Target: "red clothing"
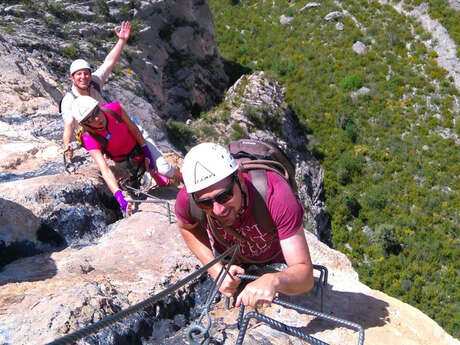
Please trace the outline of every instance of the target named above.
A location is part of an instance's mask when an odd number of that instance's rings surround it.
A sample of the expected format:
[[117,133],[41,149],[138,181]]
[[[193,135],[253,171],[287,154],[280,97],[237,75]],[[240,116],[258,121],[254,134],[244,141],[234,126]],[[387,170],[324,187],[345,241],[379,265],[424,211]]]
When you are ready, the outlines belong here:
[[[230,227],[250,241],[241,241],[226,232],[215,222],[215,227],[225,240],[231,244],[239,243],[240,252],[243,256],[255,261],[260,261],[267,260],[280,251],[280,241],[274,240],[275,236],[267,233],[256,224],[252,212],[254,201],[254,187],[250,180],[248,175],[244,173],[244,178],[248,187],[249,195],[248,207],[242,215],[236,219],[235,223]],[[286,239],[294,235],[302,224],[304,209],[293,193],[288,183],[277,173],[267,172],[267,194],[266,205],[276,227],[279,240]],[[176,197],[175,210],[176,217],[186,224],[193,224],[197,222],[189,215],[188,200],[188,194],[184,186]],[[212,246],[217,252],[222,253],[226,250],[213,236],[207,224],[207,230]],[[284,260],[282,253],[271,262],[283,262]]]
[[[114,159],[114,161],[121,161],[125,159],[125,156],[129,154],[136,144],[136,139],[131,133],[126,123],[122,121],[118,123],[117,119],[108,113],[104,113],[107,119],[107,130],[98,130],[94,132],[107,139],[107,146],[106,150]],[[82,135],[83,144],[88,151],[97,149],[101,150],[101,144],[88,133],[84,132]],[[121,117],[122,111],[119,102],[110,103],[101,105],[101,108],[107,108],[111,110]]]

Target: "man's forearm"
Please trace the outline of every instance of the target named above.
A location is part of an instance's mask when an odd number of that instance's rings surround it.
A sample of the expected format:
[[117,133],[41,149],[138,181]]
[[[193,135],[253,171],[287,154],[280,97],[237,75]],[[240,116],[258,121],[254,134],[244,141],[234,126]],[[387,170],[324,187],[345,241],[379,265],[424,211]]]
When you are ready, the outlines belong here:
[[64,123],[63,140],[63,146],[64,150],[66,150],[68,149],[71,142],[73,128],[72,124]]
[[115,64],[118,60],[125,45],[127,41],[128,40],[119,38],[117,42],[107,56],[104,62],[104,63],[108,64],[109,68],[112,69]]
[[274,286],[276,291],[283,293],[287,295],[296,295],[300,294],[305,293],[311,290],[313,286],[313,280],[312,269],[310,265],[304,264],[297,264],[287,268],[286,270],[281,272],[273,273]]

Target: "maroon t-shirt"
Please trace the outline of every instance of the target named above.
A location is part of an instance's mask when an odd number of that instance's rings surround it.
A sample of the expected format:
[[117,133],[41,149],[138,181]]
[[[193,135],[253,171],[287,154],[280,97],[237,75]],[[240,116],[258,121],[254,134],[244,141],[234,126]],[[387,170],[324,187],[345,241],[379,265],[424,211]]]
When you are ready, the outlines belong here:
[[[254,187],[247,174],[243,175],[249,190],[249,197],[248,208],[239,218],[238,216],[231,228],[250,241],[241,241],[225,231],[218,223],[214,224],[216,229],[225,240],[232,245],[238,242],[240,252],[243,256],[255,261],[263,261],[269,259],[281,250],[279,239],[284,240],[294,235],[302,224],[302,220],[304,213],[304,209],[293,193],[288,183],[277,173],[267,172],[267,194],[266,203],[267,207],[277,231],[279,240],[277,240],[275,235],[267,234],[255,221],[252,212],[254,200]],[[188,199],[188,194],[184,186],[178,194],[175,205],[175,211],[176,217],[186,224],[193,224],[197,222],[189,214]],[[213,236],[207,224],[207,230],[212,246],[217,252],[221,253],[226,250]],[[276,262],[280,262],[284,261],[282,254],[270,261]]]

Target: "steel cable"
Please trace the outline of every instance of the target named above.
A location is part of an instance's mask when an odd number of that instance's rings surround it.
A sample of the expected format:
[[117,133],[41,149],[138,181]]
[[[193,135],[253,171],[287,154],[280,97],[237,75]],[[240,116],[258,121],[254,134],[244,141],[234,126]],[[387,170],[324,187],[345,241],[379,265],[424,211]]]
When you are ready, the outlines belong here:
[[[356,323],[346,320],[342,319],[309,309],[290,303],[275,298],[272,303],[291,309],[293,309],[299,312],[314,316],[346,326],[353,329],[357,330],[359,333],[358,345],[362,345],[364,341],[364,330],[362,326]],[[242,330],[246,331],[247,325],[245,326],[243,325],[244,321],[249,322],[246,315],[243,319],[244,311],[244,305],[241,305],[239,314],[238,316],[237,325],[240,330],[241,335]],[[252,280],[256,280],[260,277],[256,275],[237,274],[237,277],[241,279]],[[251,312],[247,315],[252,314],[251,318],[256,318],[260,320],[265,322],[260,316],[267,317],[261,314],[260,314]],[[283,331],[277,326],[284,327],[290,327],[275,320],[272,320],[278,322],[276,328]],[[312,342],[312,344],[320,344],[318,343]],[[293,333],[293,335],[298,336],[298,335]],[[271,323],[267,322],[268,324],[272,325]],[[244,339],[244,332],[242,336]],[[239,334],[238,340],[240,336]],[[317,339],[314,341],[318,341]]]
[[257,312],[248,312],[245,316],[242,322],[240,330],[235,345],[242,345],[243,341],[250,319],[254,318],[267,324],[271,327],[288,334],[295,336],[308,342],[315,345],[328,345],[328,344],[319,340],[300,331],[294,327],[288,326],[282,323],[264,315]]
[[208,269],[231,253],[235,253],[237,249],[237,245],[234,245],[206,265],[166,289],[155,295],[150,297],[139,303],[126,309],[111,315],[93,324],[78,330],[71,334],[67,335],[47,344],[48,345],[69,345],[79,340],[97,332],[101,329],[117,322],[133,314],[150,306],[175,291],[200,275]]
[[[228,268],[232,265],[236,258],[238,250],[237,244],[236,247],[231,258],[228,263],[223,265],[223,266],[219,272],[217,277],[214,282],[212,289],[209,294],[204,306],[203,310],[198,320],[190,325],[187,331],[186,337],[190,344],[191,345],[207,345],[210,340],[209,332],[211,325],[211,319],[209,313],[209,309],[211,305],[214,301],[217,294],[227,274],[229,274]],[[201,327],[201,322],[205,315],[207,319],[207,327],[205,328]],[[204,339],[202,343],[197,343],[194,338],[199,338],[197,337],[201,337]]]
[[358,331],[359,333],[358,345],[362,345],[364,341],[364,330],[362,326],[356,323],[346,320],[342,319],[326,314],[312,310],[296,305],[277,299],[273,299],[273,303],[284,307],[296,310],[301,313],[312,315],[326,320],[338,323],[342,325],[347,326]]

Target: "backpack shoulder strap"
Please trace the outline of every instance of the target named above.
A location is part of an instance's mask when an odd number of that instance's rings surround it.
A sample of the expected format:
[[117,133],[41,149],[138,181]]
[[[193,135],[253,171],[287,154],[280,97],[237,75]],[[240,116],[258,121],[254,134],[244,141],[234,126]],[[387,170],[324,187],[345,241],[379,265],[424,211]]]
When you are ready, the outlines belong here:
[[106,154],[111,158],[112,158],[110,154],[108,153],[106,149],[107,147],[107,139],[102,136],[102,135],[85,130],[83,130],[82,136],[84,132],[85,133],[92,137],[95,140],[101,145],[101,151],[105,154]]
[[189,193],[188,198],[188,209],[189,213],[193,219],[194,219],[203,226],[205,225],[206,216],[204,211],[198,207],[198,206],[191,195]]
[[74,91],[73,93],[72,88],[70,88],[62,97],[59,102],[58,107],[59,113],[62,113],[62,102],[64,98],[67,94],[70,94],[74,99],[75,100],[78,96],[74,94]]
[[110,109],[106,108],[100,108],[102,112],[108,113],[114,117],[118,122],[124,122],[120,115],[116,114],[115,112]]
[[271,216],[269,212],[266,204],[267,188],[267,171],[262,169],[258,170],[249,170],[248,173],[250,177],[252,183],[254,187],[254,195],[253,214],[255,222],[260,225],[264,232],[271,234],[276,234],[276,228],[274,224]]

